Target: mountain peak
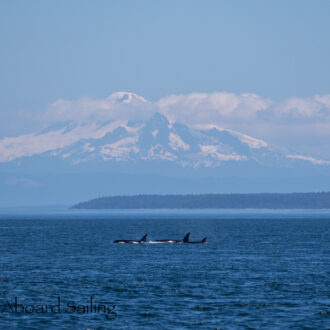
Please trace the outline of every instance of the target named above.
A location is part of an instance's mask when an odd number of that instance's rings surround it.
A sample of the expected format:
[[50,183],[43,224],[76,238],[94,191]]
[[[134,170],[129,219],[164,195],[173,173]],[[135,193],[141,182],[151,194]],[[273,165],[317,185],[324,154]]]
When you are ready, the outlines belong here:
[[131,92],[115,92],[117,93],[112,93],[108,98],[112,103],[116,104],[120,104],[137,105],[149,103],[149,101],[148,101],[144,98],[143,97]]
[[152,121],[154,123],[163,123],[167,125],[169,125],[169,121],[167,117],[163,114],[159,112],[155,112],[152,117],[151,117],[149,121]]

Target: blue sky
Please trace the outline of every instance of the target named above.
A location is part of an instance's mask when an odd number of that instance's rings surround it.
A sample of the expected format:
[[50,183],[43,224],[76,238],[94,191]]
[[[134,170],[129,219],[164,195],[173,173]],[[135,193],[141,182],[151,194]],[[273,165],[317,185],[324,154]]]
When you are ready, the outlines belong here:
[[[117,91],[128,91],[136,93],[153,102],[173,94],[228,92],[233,94],[250,93],[278,103],[293,97],[306,100],[317,95],[330,94],[330,1],[246,1],[191,1],[141,1],[29,1],[3,0],[0,4],[0,138],[30,130],[40,125],[37,118],[59,99],[74,100],[87,96],[100,100]],[[315,144],[325,143],[323,135],[319,140],[315,137]],[[257,137],[264,138],[261,131],[256,130]]]

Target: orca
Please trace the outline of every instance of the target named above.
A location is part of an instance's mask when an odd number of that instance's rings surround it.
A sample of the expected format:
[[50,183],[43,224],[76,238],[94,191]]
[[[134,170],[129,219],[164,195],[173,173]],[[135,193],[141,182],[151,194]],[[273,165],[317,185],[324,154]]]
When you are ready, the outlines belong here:
[[205,244],[206,242],[207,237],[204,238],[200,241],[188,241],[184,243],[188,244]]
[[131,244],[139,244],[146,243],[146,239],[147,235],[146,233],[140,240],[116,240],[112,242],[114,243]]
[[182,240],[165,239],[152,241],[148,242],[150,243],[187,243],[189,239],[190,231],[189,234],[188,232]]

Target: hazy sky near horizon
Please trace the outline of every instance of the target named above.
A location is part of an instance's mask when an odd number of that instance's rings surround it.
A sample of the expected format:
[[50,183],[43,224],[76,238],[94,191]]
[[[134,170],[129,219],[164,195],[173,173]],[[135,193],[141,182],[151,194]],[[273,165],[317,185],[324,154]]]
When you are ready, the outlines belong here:
[[[0,4],[0,138],[30,131],[41,126],[43,115],[62,99],[72,103],[84,97],[100,100],[117,91],[130,91],[142,96],[153,103],[171,105],[169,110],[171,114],[184,110],[178,117],[189,116],[190,111],[197,103],[210,120],[255,136],[277,142],[295,147],[319,150],[319,154],[323,154],[329,145],[330,129],[330,1],[315,0],[267,1],[244,0],[212,1],[177,0],[155,1],[86,1],[82,0],[32,1],[2,0]],[[229,120],[225,120],[227,104],[230,109],[239,109]],[[200,103],[200,93],[205,96],[208,101]],[[242,102],[243,107],[236,107],[237,102]],[[291,132],[291,136],[285,133],[285,129]],[[195,107],[192,114],[200,111]],[[272,119],[281,124],[276,126]],[[253,126],[254,120],[259,125]]]

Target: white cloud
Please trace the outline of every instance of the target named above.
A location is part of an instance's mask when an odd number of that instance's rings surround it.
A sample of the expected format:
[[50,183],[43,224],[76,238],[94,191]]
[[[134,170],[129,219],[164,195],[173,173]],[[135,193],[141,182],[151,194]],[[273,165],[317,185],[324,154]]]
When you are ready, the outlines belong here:
[[123,92],[117,92],[104,99],[96,99],[85,97],[72,101],[60,99],[50,105],[43,116],[44,120],[50,122],[72,120],[81,123],[88,123],[105,120],[144,120],[150,117],[154,112],[158,111],[167,115],[170,120],[182,122],[189,125],[212,125],[235,129],[244,127],[257,128],[262,124],[270,127],[288,125],[295,127],[303,125],[308,126],[330,123],[330,95],[319,95],[309,98],[300,98],[294,97],[278,102],[250,93],[237,94],[225,92],[208,93],[194,93],[183,95],[172,95],[162,98],[153,104],[140,96],[133,93]]
[[160,111],[170,116],[172,120],[182,120],[194,124],[220,124],[224,121],[245,120],[252,121],[261,120],[259,121],[270,122],[292,119],[299,120],[310,119],[323,122],[324,118],[330,120],[330,95],[321,96],[317,95],[312,98],[299,98],[295,97],[287,99],[281,102],[275,102],[269,99],[266,99],[254,94],[242,94],[238,95],[230,93],[223,92],[208,94],[194,93],[186,95],[172,95],[161,99],[156,103]]
[[43,116],[43,119],[48,122],[71,120],[79,122],[91,122],[103,120],[142,120],[148,118],[153,113],[154,105],[142,97],[133,93],[123,92],[119,92],[110,95],[110,96],[104,99],[95,99],[88,97],[83,97],[77,100],[70,101],[68,100],[60,99],[50,105]]
[[178,120],[193,124],[203,123],[207,124],[214,123],[218,123],[220,118],[230,119],[241,119],[254,117],[257,113],[259,111],[265,110],[273,104],[272,100],[262,98],[254,94],[245,94],[237,95],[232,93],[221,92],[209,94],[195,93],[185,95],[172,95],[161,99],[156,103],[160,111],[168,115],[171,119],[176,121]]
[[312,157],[305,156],[299,155],[289,155],[285,156],[288,158],[295,159],[305,160],[310,162],[314,164],[320,164],[318,165],[326,164],[330,164],[330,161],[327,161],[316,159]]

